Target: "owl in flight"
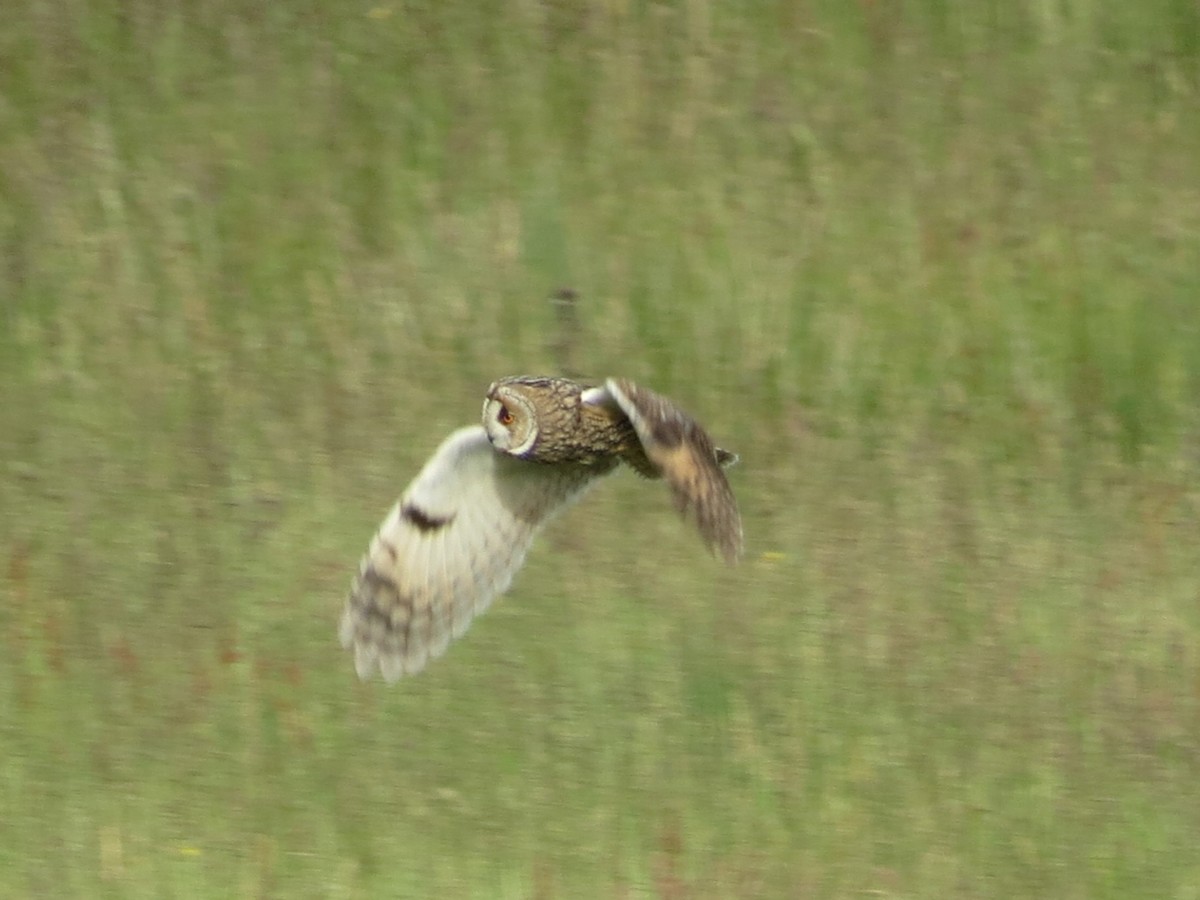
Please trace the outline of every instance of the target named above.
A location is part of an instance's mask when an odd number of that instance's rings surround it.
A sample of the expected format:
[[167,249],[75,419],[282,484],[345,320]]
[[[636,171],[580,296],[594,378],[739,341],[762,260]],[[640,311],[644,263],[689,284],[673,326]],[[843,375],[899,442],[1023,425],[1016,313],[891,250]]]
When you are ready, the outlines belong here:
[[737,455],[716,447],[701,426],[667,398],[624,379],[612,378],[594,388],[565,378],[518,376],[492,383],[483,404],[482,424],[461,428],[446,438],[388,515],[372,541],[353,582],[340,623],[340,642],[354,651],[357,674],[365,680],[377,667],[389,683],[422,670],[509,586],[539,528],[600,477],[613,471],[622,460],[646,478],[665,478],[680,512],[696,525],[705,544],[731,564],[742,551],[742,528],[735,499],[722,468],[737,462]]

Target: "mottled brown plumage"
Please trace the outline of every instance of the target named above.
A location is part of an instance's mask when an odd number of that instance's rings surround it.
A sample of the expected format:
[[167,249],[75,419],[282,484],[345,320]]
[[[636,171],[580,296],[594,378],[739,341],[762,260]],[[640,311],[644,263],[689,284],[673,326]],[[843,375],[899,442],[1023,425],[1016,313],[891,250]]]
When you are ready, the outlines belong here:
[[645,477],[666,479],[679,510],[695,525],[706,544],[731,564],[742,552],[742,532],[736,501],[722,469],[738,457],[716,447],[698,423],[667,398],[620,378],[592,387],[561,377],[517,376],[492,383],[483,404],[483,425],[461,429],[448,437],[406,491],[376,535],[352,585],[339,630],[343,644],[354,649],[357,672],[365,679],[377,666],[388,681],[419,671],[509,586],[535,534],[550,517],[623,461]]
[[722,468],[737,461],[736,455],[714,446],[709,436],[697,423],[670,400],[626,379],[609,379],[609,391],[625,399],[621,404],[639,439],[631,453],[637,454],[644,463],[633,464],[637,468],[644,464],[666,479],[671,488],[677,509],[696,526],[708,547],[718,552],[730,563],[735,562],[742,550],[742,533],[736,501]]

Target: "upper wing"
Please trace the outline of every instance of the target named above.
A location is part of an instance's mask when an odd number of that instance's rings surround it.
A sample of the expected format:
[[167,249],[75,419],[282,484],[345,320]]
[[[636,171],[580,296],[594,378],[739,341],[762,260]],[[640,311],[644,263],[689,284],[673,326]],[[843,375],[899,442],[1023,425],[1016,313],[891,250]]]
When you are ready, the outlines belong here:
[[371,543],[347,599],[339,631],[343,646],[354,648],[357,674],[364,679],[378,666],[387,682],[419,671],[465,631],[473,618],[508,588],[537,530],[554,512],[579,495],[596,472],[581,466],[553,466],[519,460],[494,451],[481,425],[456,430],[442,444],[390,512]]
[[737,461],[736,455],[716,447],[700,425],[669,399],[626,379],[608,378],[603,387],[589,389],[583,393],[583,402],[618,408],[633,426],[646,458],[669,482],[677,508],[697,526],[705,543],[730,563],[735,562],[742,552],[743,540],[741,522],[734,495],[722,468]]

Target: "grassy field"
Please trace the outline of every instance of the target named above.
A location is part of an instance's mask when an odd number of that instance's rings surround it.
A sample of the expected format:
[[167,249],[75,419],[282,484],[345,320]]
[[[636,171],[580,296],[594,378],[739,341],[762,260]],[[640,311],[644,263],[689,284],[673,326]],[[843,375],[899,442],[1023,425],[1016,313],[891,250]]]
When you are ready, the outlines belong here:
[[[303,3],[8,0],[0,35],[0,895],[106,897],[1200,898],[1200,11],[1192,0],[972,3],[888,0],[780,2]],[[349,577],[384,511],[446,431],[472,421],[493,377],[565,368],[628,375],[678,398],[744,459],[731,476],[744,513],[749,555],[735,570],[708,560],[660,490],[625,473],[610,480],[544,534],[510,594],[424,675],[393,687],[357,681],[334,632]],[[547,296],[563,284],[580,291],[578,338],[567,342]]]

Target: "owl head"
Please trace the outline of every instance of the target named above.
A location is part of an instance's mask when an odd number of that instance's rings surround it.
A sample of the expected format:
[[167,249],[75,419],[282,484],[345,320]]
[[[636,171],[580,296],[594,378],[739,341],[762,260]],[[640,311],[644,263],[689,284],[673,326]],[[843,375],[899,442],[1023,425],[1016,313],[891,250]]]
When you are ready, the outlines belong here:
[[514,456],[523,457],[531,453],[539,435],[537,412],[534,401],[525,385],[507,380],[492,384],[485,399],[482,412],[483,424],[489,439],[496,449]]

